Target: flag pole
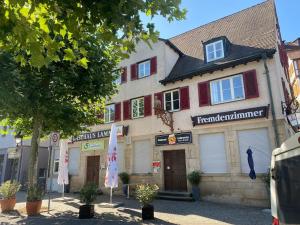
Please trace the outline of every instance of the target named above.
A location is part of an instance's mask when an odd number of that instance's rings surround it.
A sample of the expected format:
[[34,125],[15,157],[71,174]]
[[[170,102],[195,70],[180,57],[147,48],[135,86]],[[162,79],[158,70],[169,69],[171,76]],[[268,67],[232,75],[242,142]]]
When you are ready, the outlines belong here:
[[65,187],[65,184],[63,183],[62,198],[64,198],[64,193],[65,189],[64,191]]
[[110,189],[110,204],[112,204],[112,186]]

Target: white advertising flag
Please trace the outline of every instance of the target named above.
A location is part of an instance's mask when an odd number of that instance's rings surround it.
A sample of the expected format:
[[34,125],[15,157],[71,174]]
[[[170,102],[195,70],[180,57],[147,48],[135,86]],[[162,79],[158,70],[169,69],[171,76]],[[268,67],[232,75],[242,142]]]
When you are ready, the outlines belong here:
[[58,176],[57,183],[61,185],[70,183],[69,182],[68,177],[68,141],[66,140],[60,140],[60,154],[59,161]]
[[115,124],[112,124],[111,129],[110,135],[109,142],[107,157],[107,167],[105,179],[105,187],[108,187],[113,188],[118,187],[118,173],[117,154],[117,129]]

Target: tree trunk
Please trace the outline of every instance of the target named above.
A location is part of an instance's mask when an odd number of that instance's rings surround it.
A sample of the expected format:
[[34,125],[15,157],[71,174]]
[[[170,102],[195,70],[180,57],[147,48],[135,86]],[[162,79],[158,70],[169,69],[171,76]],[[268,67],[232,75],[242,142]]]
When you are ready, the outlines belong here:
[[38,154],[40,139],[41,134],[42,130],[42,119],[38,116],[33,118],[33,130],[31,142],[31,147],[29,164],[28,169],[28,188],[34,187],[36,185],[37,181],[37,172],[38,158]]

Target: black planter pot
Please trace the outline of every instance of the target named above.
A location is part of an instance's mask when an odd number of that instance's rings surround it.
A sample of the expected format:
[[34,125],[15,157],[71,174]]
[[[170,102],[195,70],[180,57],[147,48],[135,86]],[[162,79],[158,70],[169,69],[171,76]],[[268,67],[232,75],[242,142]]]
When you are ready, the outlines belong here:
[[200,190],[198,186],[193,185],[192,188],[192,195],[195,201],[200,201]]
[[79,212],[79,219],[89,219],[94,217],[94,205],[82,205],[81,207],[80,205]]
[[123,194],[126,196],[128,195],[128,184],[123,184],[122,189]]
[[154,219],[154,207],[151,205],[145,205],[147,206],[143,206],[142,209],[142,219],[145,220],[149,220]]

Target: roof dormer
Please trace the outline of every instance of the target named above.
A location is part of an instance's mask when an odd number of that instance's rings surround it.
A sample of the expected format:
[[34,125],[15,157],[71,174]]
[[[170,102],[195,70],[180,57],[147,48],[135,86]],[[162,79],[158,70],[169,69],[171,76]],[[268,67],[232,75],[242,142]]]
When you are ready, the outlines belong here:
[[225,36],[221,36],[221,37],[214,38],[203,43],[203,45],[205,56],[204,55],[206,64],[207,63],[215,61],[221,59],[225,58],[228,54],[230,43],[226,37]]

